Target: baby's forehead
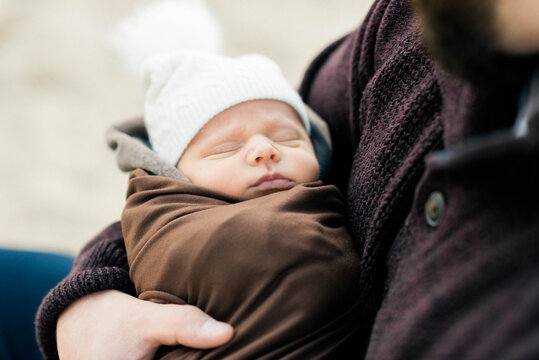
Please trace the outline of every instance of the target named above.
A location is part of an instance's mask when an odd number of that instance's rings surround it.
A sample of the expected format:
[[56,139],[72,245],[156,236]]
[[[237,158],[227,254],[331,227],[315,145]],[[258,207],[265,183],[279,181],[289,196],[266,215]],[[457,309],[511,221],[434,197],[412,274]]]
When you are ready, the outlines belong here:
[[[296,128],[305,129],[299,118],[289,116],[285,113],[275,113],[270,116],[257,117],[247,113],[242,113],[222,121],[216,125],[216,128],[225,129],[225,128],[236,129],[244,129],[248,128],[259,129],[268,129],[291,128]],[[214,121],[215,119],[209,120]]]
[[306,132],[302,123],[299,117],[290,116],[286,113],[280,113],[276,112],[271,114],[271,116],[258,116],[244,112],[231,116],[221,117],[217,116],[210,120],[203,130],[209,135],[212,134],[216,134],[221,136],[232,135],[243,132],[264,132],[273,131],[281,129],[291,129],[302,132]]

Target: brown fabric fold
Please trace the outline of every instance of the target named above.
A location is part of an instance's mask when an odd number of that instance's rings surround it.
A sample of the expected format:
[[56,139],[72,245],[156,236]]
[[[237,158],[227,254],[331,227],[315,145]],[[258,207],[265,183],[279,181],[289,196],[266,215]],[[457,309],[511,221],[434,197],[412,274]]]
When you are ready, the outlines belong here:
[[130,176],[127,202],[121,218],[131,276],[140,298],[163,303],[187,303],[198,307],[217,319],[232,324],[235,329],[235,336],[227,345],[211,350],[198,350],[182,347],[166,348],[165,359],[310,359],[334,357],[345,352],[357,328],[359,261],[346,228],[343,199],[337,188],[318,182],[300,185],[288,190],[245,201],[240,201],[177,179],[151,175],[138,168]]

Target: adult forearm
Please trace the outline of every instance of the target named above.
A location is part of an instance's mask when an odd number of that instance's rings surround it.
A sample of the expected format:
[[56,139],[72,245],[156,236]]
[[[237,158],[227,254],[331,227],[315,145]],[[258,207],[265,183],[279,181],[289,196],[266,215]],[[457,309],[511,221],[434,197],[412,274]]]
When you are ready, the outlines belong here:
[[58,357],[56,346],[56,324],[59,316],[68,306],[78,299],[90,294],[109,289],[115,289],[134,295],[134,289],[129,277],[129,273],[122,236],[120,224],[116,223],[108,227],[86,245],[77,257],[69,275],[49,292],[43,300],[38,310],[36,318],[36,334],[41,351],[47,359],[54,359]]

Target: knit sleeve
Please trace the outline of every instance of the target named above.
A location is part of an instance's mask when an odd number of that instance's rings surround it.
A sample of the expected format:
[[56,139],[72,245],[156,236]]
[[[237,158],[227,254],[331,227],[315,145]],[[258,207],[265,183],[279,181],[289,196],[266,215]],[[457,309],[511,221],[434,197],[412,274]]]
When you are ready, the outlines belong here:
[[85,246],[75,260],[70,274],[51,290],[44,298],[38,310],[36,317],[36,334],[40,350],[46,359],[58,359],[56,340],[56,324],[59,316],[64,309],[76,300],[87,295],[104,290],[113,289],[119,290],[134,295],[134,288],[130,280],[127,260],[120,222],[116,222],[105,229]]
[[313,109],[328,123],[333,143],[333,154],[331,182],[337,184],[345,194],[348,181],[348,174],[353,158],[354,151],[361,135],[361,124],[358,118],[359,107],[363,93],[369,82],[374,75],[379,62],[377,49],[385,44],[385,39],[379,36],[379,31],[387,21],[386,17],[390,0],[376,0],[359,28],[330,45],[316,57],[306,71],[300,87],[300,93],[304,101]]

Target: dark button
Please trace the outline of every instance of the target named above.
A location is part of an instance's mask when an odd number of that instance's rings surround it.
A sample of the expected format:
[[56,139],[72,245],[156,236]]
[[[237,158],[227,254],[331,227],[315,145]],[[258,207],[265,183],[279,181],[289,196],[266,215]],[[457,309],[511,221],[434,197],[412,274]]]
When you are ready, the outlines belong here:
[[445,200],[443,195],[440,191],[435,191],[430,194],[428,199],[425,205],[425,215],[427,223],[432,227],[436,227],[440,225],[445,211]]

